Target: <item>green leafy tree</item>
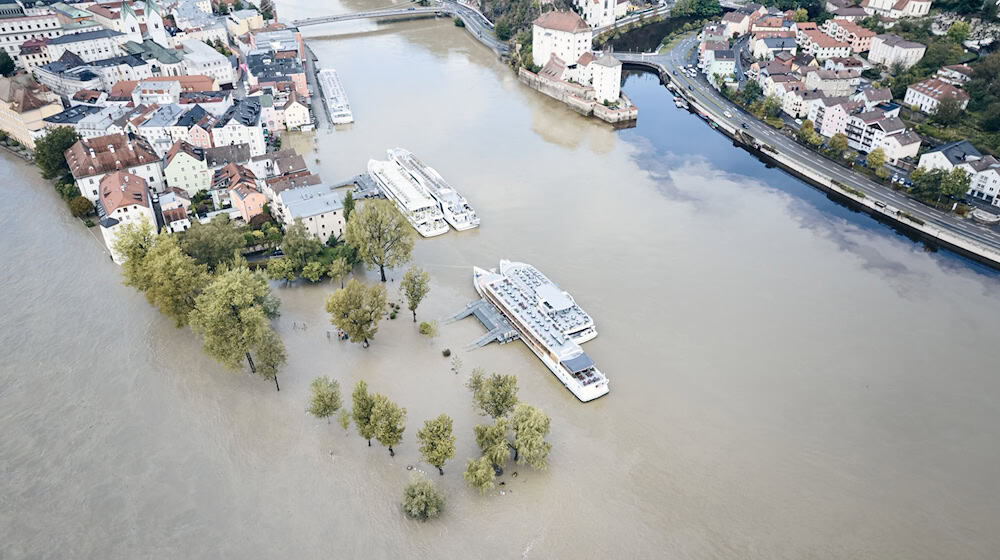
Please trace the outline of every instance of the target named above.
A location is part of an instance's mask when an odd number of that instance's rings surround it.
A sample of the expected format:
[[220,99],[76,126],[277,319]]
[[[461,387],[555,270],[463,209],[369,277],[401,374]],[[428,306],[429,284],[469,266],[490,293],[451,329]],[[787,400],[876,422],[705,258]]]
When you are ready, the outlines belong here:
[[408,302],[408,308],[412,313],[414,322],[416,322],[416,309],[430,290],[428,273],[415,266],[411,266],[404,275],[402,280],[401,285]]
[[339,280],[341,284],[341,288],[344,288],[344,278],[350,273],[352,268],[345,258],[337,258],[332,261],[327,272],[332,282]]
[[68,174],[70,170],[64,153],[75,144],[80,138],[73,128],[61,126],[49,130],[46,134],[35,142],[34,161],[41,170],[43,177],[47,179],[55,179]]
[[352,278],[343,289],[338,290],[329,296],[326,301],[326,310],[331,316],[331,323],[346,333],[352,342],[362,342],[366,348],[369,344],[369,339],[373,338],[377,332],[378,324],[386,307],[386,292],[384,286],[378,284],[367,286]]
[[69,201],[69,205],[71,213],[74,217],[82,217],[91,214],[94,210],[94,206],[88,198],[77,195]]
[[351,421],[351,413],[345,409],[341,409],[339,413],[338,421],[341,426],[345,431],[349,428]]
[[550,430],[550,418],[543,412],[537,408],[524,403],[519,403],[516,407],[510,422],[514,433],[514,442],[511,446],[515,453],[514,459],[519,464],[527,464],[537,469],[545,469],[547,465],[547,458],[552,446],[545,439]]
[[245,240],[241,231],[235,227],[226,214],[221,214],[214,217],[208,224],[194,223],[191,228],[184,232],[181,241],[181,246],[183,250],[200,264],[205,264],[211,272],[223,264],[232,262],[239,250],[245,246]]
[[343,216],[345,223],[349,222],[351,214],[355,211],[356,202],[353,196],[353,191],[348,190],[345,194],[342,201],[343,207]]
[[257,368],[256,373],[261,377],[274,380],[277,391],[280,391],[277,375],[282,365],[286,364],[287,356],[284,344],[279,335],[268,325],[264,330],[254,349],[257,359]]
[[261,0],[260,5],[260,12],[263,18],[267,20],[270,20],[274,18],[274,7],[273,0]]
[[455,453],[455,444],[456,438],[453,434],[453,421],[448,415],[442,414],[435,418],[425,421],[424,427],[417,431],[417,438],[420,445],[419,449],[421,456],[425,461],[438,469],[440,475],[444,475],[443,468],[444,463],[453,458]]
[[958,123],[961,119],[963,114],[963,108],[959,100],[952,97],[947,97],[939,101],[932,115],[933,120],[944,125],[950,125]]
[[329,418],[341,409],[341,401],[339,384],[336,380],[332,380],[325,376],[315,378],[311,383],[310,388],[311,392],[310,405],[307,411],[318,419],[326,418],[329,424]]
[[769,118],[775,118],[779,116],[782,108],[782,100],[776,95],[772,95],[765,98],[763,105],[764,115]]
[[848,143],[846,135],[842,133],[836,133],[831,138],[828,145],[831,154],[838,158],[842,158],[848,149]]
[[718,0],[678,0],[671,10],[671,17],[710,17],[718,15],[723,12]]
[[156,236],[149,221],[144,219],[137,223],[127,223],[120,228],[112,245],[113,251],[123,259],[121,266],[125,285],[131,286],[144,293],[150,286],[151,281],[144,264],[146,256],[153,245]]
[[303,267],[302,276],[311,282],[317,282],[321,280],[328,267],[319,261],[310,261]]
[[484,456],[475,460],[469,459],[465,470],[463,476],[468,485],[478,490],[483,494],[495,487],[496,474],[492,464],[489,458]]
[[959,198],[965,195],[969,189],[971,181],[969,174],[961,168],[955,167],[941,179],[940,189],[943,196],[950,197]]
[[186,325],[190,315],[195,306],[196,299],[206,287],[211,280],[204,265],[198,264],[182,251],[175,236],[164,234],[156,237],[143,262],[143,273],[148,284],[145,295],[149,302],[167,316],[174,320],[178,328]]
[[740,94],[744,104],[748,106],[755,102],[764,94],[761,86],[757,81],[749,80],[745,84],[743,89]]
[[794,13],[794,22],[806,22],[809,20],[809,16],[808,11],[804,8],[797,8]]
[[425,521],[439,516],[443,508],[445,500],[442,494],[436,490],[432,482],[426,479],[421,475],[414,475],[410,482],[404,490],[403,505],[403,510],[408,517]]
[[245,358],[253,372],[258,373],[250,352],[261,344],[270,329],[267,319],[277,314],[277,302],[271,294],[263,273],[250,271],[242,261],[231,267],[224,268],[195,300],[195,306],[190,315],[190,323],[193,330],[203,336],[203,347],[208,354],[230,369],[237,369]]
[[400,442],[405,428],[406,409],[397,405],[385,396],[377,393],[374,397],[374,402],[371,413],[371,422],[374,427],[375,437],[379,443],[387,447],[390,455],[394,456],[393,446]]
[[970,27],[968,23],[960,20],[952,23],[947,32],[947,37],[957,43],[961,43],[966,40],[970,31]]
[[432,338],[437,335],[437,326],[436,321],[432,322],[421,322],[418,328],[418,332],[423,335]]
[[507,421],[503,419],[498,419],[493,425],[483,424],[474,426],[475,439],[482,452],[484,457],[488,458],[491,463],[497,471],[501,471],[510,453],[509,446],[507,439]]
[[15,64],[11,57],[10,57],[6,51],[0,51],[0,73],[4,76],[11,76],[16,69]]
[[473,393],[474,401],[484,415],[497,419],[504,417],[512,411],[517,403],[517,378],[513,375],[502,375],[495,372],[487,378],[482,368],[475,368],[466,385]]
[[866,166],[874,171],[880,169],[886,164],[886,156],[884,150],[881,148],[877,148],[868,153],[866,160]]
[[386,281],[385,268],[408,262],[413,246],[413,231],[405,219],[389,200],[372,200],[365,203],[360,210],[354,212],[346,227],[345,236],[347,243],[356,247],[360,258],[370,267],[379,267],[382,282]]
[[375,435],[375,426],[372,420],[372,411],[374,404],[374,398],[367,390],[367,385],[365,381],[359,379],[354,388],[352,394],[352,408],[351,415],[360,436],[368,441],[368,446],[371,447],[371,440]]
[[803,139],[809,144],[813,146],[819,146],[823,140],[819,133],[815,132],[814,124],[809,120],[805,120],[800,128],[800,133]]
[[283,280],[286,286],[291,282],[297,279],[298,275],[295,270],[295,266],[289,258],[283,256],[268,260],[266,267],[267,276],[271,279],[276,280]]
[[297,275],[301,275],[303,268],[311,261],[316,260],[323,250],[323,244],[310,233],[300,218],[297,218],[292,226],[286,230],[281,245],[282,251],[292,264]]

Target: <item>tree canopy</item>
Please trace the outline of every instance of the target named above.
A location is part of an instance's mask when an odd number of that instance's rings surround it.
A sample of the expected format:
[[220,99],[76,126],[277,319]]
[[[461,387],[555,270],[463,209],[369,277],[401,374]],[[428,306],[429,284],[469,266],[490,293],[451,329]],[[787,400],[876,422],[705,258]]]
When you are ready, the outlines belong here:
[[494,488],[495,484],[496,474],[492,463],[488,457],[483,456],[478,459],[468,459],[466,467],[463,476],[468,485],[484,493]]
[[13,60],[5,50],[0,50],[0,74],[6,77],[12,75],[16,69],[15,64]]
[[308,412],[317,418],[326,418],[329,423],[329,418],[341,409],[340,389],[339,384],[336,380],[332,380],[325,376],[315,378],[310,384],[311,396]]
[[35,141],[34,161],[41,171],[44,178],[51,179],[62,177],[70,172],[64,153],[75,144],[80,138],[74,129],[66,126],[61,126],[50,130],[42,137]]
[[293,225],[287,228],[282,241],[281,248],[285,256],[290,262],[297,277],[301,275],[304,268],[309,262],[317,258],[323,252],[323,243],[309,232],[301,219],[296,219]]
[[188,322],[190,314],[195,307],[196,299],[209,284],[210,278],[205,266],[198,264],[182,251],[175,236],[167,234],[155,236],[152,246],[148,251],[142,264],[144,281],[147,285],[145,292],[147,300],[167,316],[174,320],[177,327],[184,327]]
[[414,475],[411,481],[404,489],[403,510],[407,516],[423,521],[439,516],[444,507],[444,496],[436,490],[433,484],[421,475]]
[[722,9],[718,0],[678,0],[671,10],[671,17],[710,17],[718,15],[722,13]]
[[207,225],[196,222],[182,234],[181,245],[182,249],[199,263],[207,266],[210,271],[215,271],[221,264],[233,262],[237,252],[245,246],[245,240],[242,233],[232,223],[226,213],[215,216]]
[[374,427],[375,437],[379,443],[387,447],[390,455],[394,456],[393,446],[400,442],[405,428],[406,409],[397,405],[382,394],[375,394],[371,414],[371,422]]
[[484,415],[497,419],[505,416],[513,410],[518,401],[517,396],[517,378],[513,375],[503,375],[494,373],[486,377],[482,368],[476,368],[467,383],[467,387],[472,391],[474,401]]
[[147,220],[143,219],[140,223],[126,223],[118,230],[111,249],[123,259],[121,266],[125,285],[131,286],[142,292],[147,290],[151,281],[144,265],[144,261],[148,251],[152,248],[156,235],[153,231],[152,224]]
[[485,457],[489,459],[492,465],[501,468],[506,462],[510,451],[507,439],[507,431],[508,425],[506,420],[502,419],[497,419],[494,424],[482,424],[474,426],[474,431],[476,442]]
[[384,286],[377,284],[367,286],[352,278],[345,287],[334,292],[326,299],[326,310],[331,316],[331,323],[346,333],[352,342],[362,342],[366,347],[370,339],[374,337],[378,329],[378,323],[381,318],[386,306],[386,292]]
[[408,302],[408,309],[413,313],[413,321],[416,322],[416,309],[429,291],[429,277],[428,273],[415,266],[411,266],[404,275],[401,285]]
[[369,448],[371,445],[371,440],[375,435],[375,429],[372,419],[372,411],[374,404],[374,398],[367,390],[367,383],[363,380],[359,380],[354,387],[352,394],[352,418],[360,436],[368,441]]
[[353,212],[345,230],[345,238],[347,243],[357,248],[358,254],[368,267],[379,267],[382,282],[386,282],[385,267],[391,268],[408,261],[414,244],[414,234],[412,228],[392,203],[387,200],[376,199],[367,201],[359,210]]
[[886,162],[886,156],[885,151],[881,148],[877,148],[868,153],[866,160],[866,166],[871,169],[876,171],[882,168]]
[[545,469],[547,465],[547,458],[552,446],[545,439],[550,430],[550,418],[538,408],[524,403],[520,403],[516,406],[510,423],[514,433],[514,442],[512,446],[515,451],[515,460],[520,464],[527,464],[537,469]]
[[284,344],[279,335],[268,325],[264,330],[254,349],[254,353],[257,357],[257,366],[256,371],[257,375],[266,379],[271,379],[275,381],[276,390],[280,391],[280,387],[278,383],[277,375],[281,367],[287,361],[287,356]]
[[256,374],[256,369],[250,352],[264,343],[272,343],[267,334],[270,329],[268,318],[276,315],[278,303],[271,294],[265,276],[260,272],[252,272],[242,262],[221,270],[203,292],[195,299],[195,306],[190,315],[190,323],[193,330],[203,336],[203,347],[208,354],[230,369],[238,369],[244,357]]
[[420,445],[419,450],[422,458],[439,470],[439,474],[443,475],[443,466],[445,462],[453,458],[455,453],[455,444],[456,438],[453,434],[453,420],[446,414],[442,414],[435,418],[425,421],[424,427],[417,431],[417,438]]

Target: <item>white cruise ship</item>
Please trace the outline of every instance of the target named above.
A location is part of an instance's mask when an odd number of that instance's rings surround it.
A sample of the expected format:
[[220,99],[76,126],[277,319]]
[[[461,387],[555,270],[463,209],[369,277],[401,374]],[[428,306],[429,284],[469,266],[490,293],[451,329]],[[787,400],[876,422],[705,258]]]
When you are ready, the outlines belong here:
[[342,83],[336,70],[332,69],[323,69],[318,72],[317,77],[322,90],[323,98],[328,108],[331,120],[333,124],[346,124],[354,122],[353,115],[349,101]]
[[592,340],[598,334],[593,320],[575,301],[569,293],[561,289],[532,265],[501,259],[499,268],[500,274],[510,279],[524,292],[533,296],[537,300],[535,305],[549,316],[563,334],[569,337],[579,344]]
[[448,232],[449,228],[436,201],[415,181],[408,175],[403,173],[395,163],[386,161],[369,160],[368,165],[369,174],[389,200],[393,201],[402,214],[417,231],[424,237],[432,237]]
[[413,154],[402,148],[387,150],[388,158],[396,163],[427,190],[430,195],[439,203],[446,221],[459,231],[471,229],[479,226],[481,220],[465,198],[451,187],[435,169],[426,165]]
[[549,280],[530,288],[520,273],[526,271],[532,271],[538,275],[527,273],[531,279],[546,278],[529,264],[501,261],[500,272],[474,267],[474,284],[477,291],[484,299],[494,305],[517,330],[522,340],[548,368],[580,401],[587,402],[609,393],[609,381],[575,340],[564,332],[565,324],[557,322],[551,315],[551,310],[565,304],[568,295]]

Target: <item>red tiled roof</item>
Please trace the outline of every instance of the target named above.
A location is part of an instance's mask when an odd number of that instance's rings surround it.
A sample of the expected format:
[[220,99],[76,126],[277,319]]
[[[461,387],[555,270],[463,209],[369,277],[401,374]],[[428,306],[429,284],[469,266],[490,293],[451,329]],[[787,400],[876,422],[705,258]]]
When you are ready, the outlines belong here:
[[106,213],[110,215],[117,209],[136,204],[149,207],[147,185],[143,178],[123,170],[108,174],[100,180],[99,193],[99,199]]
[[582,18],[574,12],[562,11],[551,11],[543,14],[532,22],[536,25],[543,28],[572,33],[586,31],[590,29]]

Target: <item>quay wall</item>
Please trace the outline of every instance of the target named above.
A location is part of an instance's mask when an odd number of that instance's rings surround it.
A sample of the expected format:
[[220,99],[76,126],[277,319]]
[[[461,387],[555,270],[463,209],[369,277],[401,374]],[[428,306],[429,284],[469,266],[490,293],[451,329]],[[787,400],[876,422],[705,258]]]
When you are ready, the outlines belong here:
[[593,89],[566,82],[557,82],[546,79],[522,67],[518,73],[519,80],[529,87],[552,98],[564,103],[580,114],[586,116],[592,116],[609,123],[617,125],[633,123],[637,120],[637,108],[623,92],[621,96],[626,106],[618,109],[607,107],[595,101],[592,97]]

